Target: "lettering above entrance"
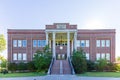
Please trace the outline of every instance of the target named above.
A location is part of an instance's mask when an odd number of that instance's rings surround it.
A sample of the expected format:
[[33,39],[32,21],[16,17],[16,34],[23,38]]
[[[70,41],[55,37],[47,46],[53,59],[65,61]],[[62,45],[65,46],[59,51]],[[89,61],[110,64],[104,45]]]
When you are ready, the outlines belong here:
[[66,24],[57,24],[56,27],[57,25],[57,29],[66,29]]

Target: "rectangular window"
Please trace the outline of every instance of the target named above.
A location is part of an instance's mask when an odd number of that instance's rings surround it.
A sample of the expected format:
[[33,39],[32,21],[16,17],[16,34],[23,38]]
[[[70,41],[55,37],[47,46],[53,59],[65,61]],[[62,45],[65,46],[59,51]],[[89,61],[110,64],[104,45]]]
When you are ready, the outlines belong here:
[[96,60],[99,60],[100,58],[100,53],[97,53],[96,56]]
[[22,54],[20,53],[18,53],[18,60],[22,60]]
[[33,47],[37,47],[37,40],[33,40]]
[[100,40],[97,40],[96,42],[96,46],[99,47],[100,47]]
[[80,40],[77,40],[76,44],[78,48],[79,46],[80,48]]
[[27,56],[26,53],[23,53],[23,60],[27,60]]
[[81,44],[80,45],[81,47],[85,47],[85,40],[81,40]]
[[22,47],[22,40],[18,40],[18,47]]
[[41,42],[42,41],[38,40],[38,47],[41,47]]
[[106,47],[110,47],[110,40],[106,40]]
[[44,47],[45,47],[46,43],[46,40],[41,40],[41,46]]
[[13,40],[13,47],[17,47],[17,40]]
[[104,59],[105,59],[105,53],[101,53],[101,58]]
[[13,53],[13,60],[17,60],[17,53]]
[[22,42],[22,46],[25,47],[27,47],[27,40],[23,40]]
[[86,59],[89,60],[89,53],[86,53]]
[[110,53],[106,53],[106,60],[110,60]]
[[105,40],[101,40],[101,46],[104,47],[105,47]]
[[89,40],[86,40],[86,47],[89,47]]

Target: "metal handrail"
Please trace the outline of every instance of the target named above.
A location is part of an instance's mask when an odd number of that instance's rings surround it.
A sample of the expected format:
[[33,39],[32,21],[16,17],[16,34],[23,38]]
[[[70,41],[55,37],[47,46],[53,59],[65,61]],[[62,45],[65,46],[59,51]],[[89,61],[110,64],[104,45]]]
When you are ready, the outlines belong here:
[[53,57],[50,65],[47,73],[48,75],[51,74],[52,67],[54,62],[54,57]]
[[71,72],[74,76],[75,73],[71,60],[70,56],[68,59],[71,69]]

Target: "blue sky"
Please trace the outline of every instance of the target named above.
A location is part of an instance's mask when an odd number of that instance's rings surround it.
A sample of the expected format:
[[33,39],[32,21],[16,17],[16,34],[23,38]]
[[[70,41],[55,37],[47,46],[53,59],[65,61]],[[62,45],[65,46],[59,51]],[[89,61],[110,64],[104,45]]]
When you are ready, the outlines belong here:
[[[5,35],[5,36],[7,40],[7,29],[44,29],[46,24],[60,23],[64,23],[66,22],[72,24],[77,24],[79,29],[116,29],[116,55],[120,55],[119,51],[120,45],[120,5],[120,0],[0,0],[0,33]],[[5,51],[2,53],[6,55],[7,52]]]

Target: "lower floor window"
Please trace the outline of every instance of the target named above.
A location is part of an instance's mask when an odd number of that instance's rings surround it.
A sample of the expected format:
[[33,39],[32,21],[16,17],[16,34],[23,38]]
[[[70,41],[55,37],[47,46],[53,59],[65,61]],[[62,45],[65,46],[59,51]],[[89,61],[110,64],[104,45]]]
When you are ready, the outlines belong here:
[[110,53],[97,53],[96,56],[96,60],[104,59],[109,60],[110,60]]
[[27,54],[25,53],[13,53],[13,60],[20,60],[18,61],[23,60],[27,60]]
[[89,60],[89,53],[86,53],[86,59]]
[[13,53],[13,60],[17,60],[17,53]]

